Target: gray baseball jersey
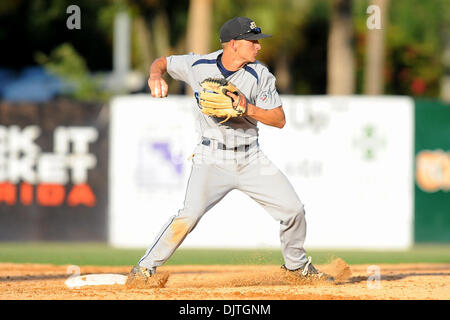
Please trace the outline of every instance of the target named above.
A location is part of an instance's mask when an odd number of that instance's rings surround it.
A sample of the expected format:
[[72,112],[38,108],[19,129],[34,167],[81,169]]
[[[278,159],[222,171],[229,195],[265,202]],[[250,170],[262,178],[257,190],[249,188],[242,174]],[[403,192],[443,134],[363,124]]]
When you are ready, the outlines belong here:
[[[225,78],[233,83],[245,96],[250,103],[264,109],[272,109],[282,105],[281,100],[275,86],[276,79],[263,64],[258,62],[248,64],[243,68],[235,72],[230,72],[224,69],[218,57],[222,56],[223,50],[218,51],[205,55],[190,54],[188,55],[174,55],[167,58],[167,71],[172,78],[184,81],[189,85],[196,94],[202,90],[200,83],[208,77],[219,78]],[[232,118],[222,124],[218,124],[224,118],[210,117],[198,111],[199,122],[201,135],[208,138],[213,139],[232,147],[243,144],[248,144],[256,140],[258,135],[257,121],[248,116]],[[235,139],[227,139],[230,136]]]
[[[183,208],[175,215],[170,218],[157,235],[153,243],[139,262],[140,266],[145,267],[155,272],[157,267],[167,261],[189,233],[193,230],[204,214],[234,189],[240,190],[262,206],[280,225],[280,239],[282,252],[286,267],[291,270],[299,268],[307,262],[305,251],[303,245],[306,234],[306,225],[304,207],[286,176],[264,155],[258,144],[258,136],[257,121],[249,117],[233,118],[222,124],[217,123],[223,119],[206,116],[199,109],[198,116],[202,137],[193,154],[191,174],[188,180]],[[167,72],[175,79],[185,81],[196,93],[201,90],[200,82],[209,77],[225,78],[230,81],[245,95],[249,102],[261,108],[272,109],[282,105],[275,86],[275,77],[261,63],[252,63],[235,72],[228,72],[220,63],[221,50],[205,55],[178,55],[167,57]]]

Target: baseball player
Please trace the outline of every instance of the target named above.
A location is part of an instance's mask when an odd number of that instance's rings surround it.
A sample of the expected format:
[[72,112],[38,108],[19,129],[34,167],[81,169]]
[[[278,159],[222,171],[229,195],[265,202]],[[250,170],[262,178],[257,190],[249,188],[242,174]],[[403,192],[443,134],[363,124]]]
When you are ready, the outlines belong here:
[[[188,181],[183,208],[176,215],[172,216],[162,228],[151,245],[128,276],[128,284],[137,281],[146,281],[155,273],[157,268],[167,261],[189,233],[193,230],[203,215],[231,191],[237,189],[243,192],[258,203],[276,220],[280,222],[280,241],[284,260],[283,269],[301,277],[332,280],[332,277],[317,271],[311,263],[311,257],[307,257],[303,246],[306,234],[306,226],[304,206],[286,177],[263,153],[258,144],[258,122],[281,129],[286,122],[281,100],[275,85],[276,79],[265,66],[255,60],[261,46],[258,40],[271,36],[263,33],[250,18],[236,17],[224,23],[220,30],[220,39],[223,49],[204,55],[192,54],[171,56],[158,58],[152,63],[148,83],[153,97],[162,98],[167,96],[168,86],[161,76],[166,72],[174,79],[186,82],[195,93],[199,107],[198,117],[201,139],[195,149],[192,158],[192,170]],[[205,82],[219,86],[231,82],[237,90],[220,90],[232,104],[231,109],[241,108],[241,112],[225,121],[221,118],[202,111],[207,104],[217,106],[216,102],[208,102],[208,96],[216,93],[201,87]]]

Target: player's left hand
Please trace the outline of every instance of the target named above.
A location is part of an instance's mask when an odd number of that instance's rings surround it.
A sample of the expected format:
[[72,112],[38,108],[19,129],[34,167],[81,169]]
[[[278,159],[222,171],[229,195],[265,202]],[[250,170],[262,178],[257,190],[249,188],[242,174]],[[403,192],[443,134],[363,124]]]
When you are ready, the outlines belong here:
[[234,92],[228,91],[225,93],[230,97],[232,98],[233,102],[232,104],[235,109],[236,109],[239,105],[242,110],[245,110],[243,114],[244,115],[246,115],[247,111],[247,100],[243,93],[238,92],[232,93]]

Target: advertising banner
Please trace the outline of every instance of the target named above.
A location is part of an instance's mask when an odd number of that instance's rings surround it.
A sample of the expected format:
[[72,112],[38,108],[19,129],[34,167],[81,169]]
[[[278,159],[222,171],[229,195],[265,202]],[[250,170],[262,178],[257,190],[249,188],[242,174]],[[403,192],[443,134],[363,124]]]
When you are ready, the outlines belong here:
[[412,245],[413,217],[413,162],[413,131],[414,117],[413,102],[410,98],[390,97],[377,98],[369,97],[306,97],[284,96],[283,102],[288,124],[281,130],[266,126],[261,126],[260,137],[261,147],[277,165],[287,175],[305,206],[308,228],[305,246],[322,248],[406,248]]
[[416,116],[415,125],[415,222],[414,226],[415,234],[415,242],[422,243],[450,243],[450,106],[435,101],[427,100],[415,100],[415,107]]
[[[306,248],[408,248],[413,242],[413,143],[414,107],[412,99],[393,97],[376,98],[362,97],[307,97],[281,96],[287,122],[282,130],[259,123],[261,149],[289,179],[305,206],[307,225]],[[185,96],[156,99],[144,95],[118,97],[111,102],[111,141],[109,211],[109,242],[117,246],[149,246],[165,223],[182,208],[186,186],[192,162],[188,159],[200,139],[196,118],[199,112],[194,99]],[[279,224],[258,204],[241,192],[234,190],[209,211],[181,245],[187,247],[279,247]]]
[[181,208],[184,200],[184,193],[190,170],[191,162],[187,160],[198,141],[196,134],[193,104],[190,98],[184,97],[161,99],[154,99],[146,95],[116,97],[111,103],[111,112],[110,135],[111,142],[110,151],[109,238],[111,243],[116,245],[145,246],[151,242],[165,222]]
[[0,104],[0,240],[9,241],[69,241],[73,240],[86,241],[105,241],[107,237],[106,223],[108,152],[108,108],[99,104],[89,104],[65,100],[57,100],[44,104],[4,103]]

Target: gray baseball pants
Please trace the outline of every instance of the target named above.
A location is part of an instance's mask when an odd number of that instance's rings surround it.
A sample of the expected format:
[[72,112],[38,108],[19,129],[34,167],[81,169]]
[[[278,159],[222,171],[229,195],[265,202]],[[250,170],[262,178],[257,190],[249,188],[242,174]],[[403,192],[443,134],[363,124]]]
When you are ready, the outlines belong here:
[[195,227],[204,214],[234,189],[242,191],[262,206],[274,219],[280,223],[280,240],[282,252],[286,267],[291,270],[299,268],[307,262],[306,254],[303,247],[306,234],[306,224],[304,207],[292,186],[284,174],[263,154],[258,145],[254,144],[247,150],[223,150],[217,149],[217,142],[211,140],[209,147],[200,143],[196,148],[192,160],[192,169],[187,185],[184,207],[164,225],[154,241],[139,262],[139,265],[150,269],[155,272],[157,267],[165,263],[182,243],[185,238]]

